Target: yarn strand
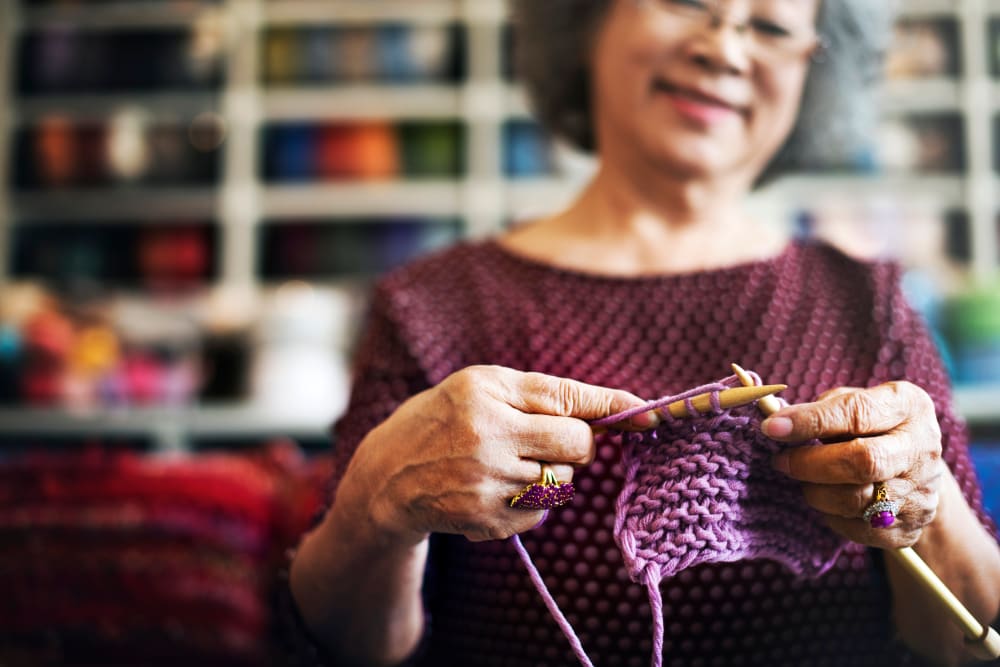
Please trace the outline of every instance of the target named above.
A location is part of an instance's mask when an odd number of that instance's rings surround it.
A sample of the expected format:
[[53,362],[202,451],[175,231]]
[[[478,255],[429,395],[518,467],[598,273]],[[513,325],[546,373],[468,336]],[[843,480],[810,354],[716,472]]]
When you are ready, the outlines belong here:
[[511,541],[528,571],[529,576],[550,612],[569,642],[580,663],[586,667],[595,667],[586,653],[578,636],[556,603],[518,535],[511,536]]

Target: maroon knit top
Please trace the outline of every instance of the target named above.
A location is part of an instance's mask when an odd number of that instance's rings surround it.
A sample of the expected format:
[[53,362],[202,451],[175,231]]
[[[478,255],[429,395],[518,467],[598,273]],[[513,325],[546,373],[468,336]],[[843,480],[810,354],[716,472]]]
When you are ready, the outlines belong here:
[[[556,268],[517,256],[495,242],[463,243],[390,274],[377,285],[369,326],[359,346],[351,405],[336,427],[337,474],[341,474],[359,441],[408,397],[470,364],[496,364],[625,389],[645,399],[676,393],[728,375],[731,361],[758,372],[765,381],[789,384],[782,396],[792,403],[808,401],[835,385],[864,386],[905,378],[925,388],[936,401],[946,459],[969,501],[986,523],[962,425],[951,407],[948,380],[923,324],[903,300],[895,265],[858,262],[825,245],[794,243],[776,258],[721,269],[671,275],[622,278]],[[777,562],[760,560],[694,566],[661,583],[665,625],[663,665],[870,665],[913,664],[892,634],[888,585],[877,553],[852,543],[829,571],[817,579],[799,578]],[[576,499],[522,538],[546,584],[597,666],[647,666],[650,658],[650,611],[644,588],[630,581],[612,536],[615,500],[623,484],[618,448],[599,439],[596,461],[575,473]],[[460,536],[434,535],[425,587],[428,630],[416,662],[421,665],[556,666],[579,664],[508,541],[473,543]]]

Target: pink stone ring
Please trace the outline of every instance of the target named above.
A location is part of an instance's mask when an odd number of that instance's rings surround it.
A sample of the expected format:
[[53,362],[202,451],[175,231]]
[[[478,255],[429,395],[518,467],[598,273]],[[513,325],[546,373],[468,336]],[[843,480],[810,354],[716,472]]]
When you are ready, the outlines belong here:
[[869,522],[873,528],[886,528],[892,525],[895,521],[896,516],[899,510],[899,503],[888,499],[887,494],[887,490],[884,482],[879,482],[875,484],[875,500],[865,508],[863,515],[863,519]]
[[572,482],[561,483],[557,480],[553,471],[548,465],[541,463],[542,475],[540,481],[527,486],[518,493],[510,502],[511,508],[534,510],[546,510],[560,507],[571,501],[575,494],[575,489]]

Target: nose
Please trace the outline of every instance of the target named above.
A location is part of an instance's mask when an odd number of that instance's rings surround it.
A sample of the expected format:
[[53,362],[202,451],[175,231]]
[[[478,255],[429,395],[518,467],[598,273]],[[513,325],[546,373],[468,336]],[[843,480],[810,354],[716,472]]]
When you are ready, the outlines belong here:
[[688,55],[697,64],[716,73],[739,75],[748,73],[751,67],[750,44],[745,26],[725,21],[715,21],[710,29],[703,30],[692,36],[688,46]]

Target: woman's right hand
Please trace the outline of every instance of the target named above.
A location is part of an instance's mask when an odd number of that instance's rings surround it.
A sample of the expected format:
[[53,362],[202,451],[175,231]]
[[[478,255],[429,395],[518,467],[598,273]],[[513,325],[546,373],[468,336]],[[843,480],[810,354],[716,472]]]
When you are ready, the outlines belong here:
[[[528,484],[539,481],[542,461],[550,464],[560,482],[571,481],[574,467],[591,463],[595,454],[594,432],[586,422],[640,405],[644,402],[625,391],[604,388],[539,373],[526,373],[498,366],[472,366],[452,374],[436,386],[410,398],[361,442],[338,489],[337,505],[343,510],[346,503],[380,533],[414,545],[433,532],[460,534],[474,541],[503,539],[531,528],[541,520],[542,512],[510,508],[510,499]],[[657,423],[656,413],[645,413],[631,419],[624,427],[649,428]]]

